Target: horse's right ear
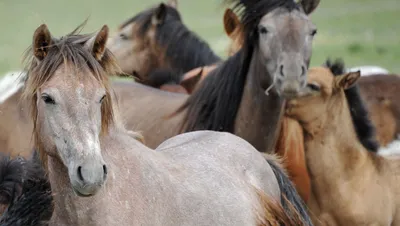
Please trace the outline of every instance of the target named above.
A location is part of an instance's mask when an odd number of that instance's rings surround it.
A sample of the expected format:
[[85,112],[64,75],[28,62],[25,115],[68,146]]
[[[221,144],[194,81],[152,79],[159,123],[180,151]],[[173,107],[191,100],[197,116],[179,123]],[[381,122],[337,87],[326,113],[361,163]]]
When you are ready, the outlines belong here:
[[320,0],[300,0],[299,2],[301,5],[305,13],[308,15],[310,14],[316,9],[320,2]]
[[33,37],[33,43],[32,47],[33,49],[33,54],[36,58],[37,60],[42,61],[46,56],[48,52],[49,47],[52,43],[52,40],[51,35],[46,24],[41,24],[35,31]]
[[225,32],[229,36],[236,30],[239,25],[240,27],[240,21],[236,14],[229,8],[228,7],[225,11],[223,19]]
[[156,26],[163,23],[166,17],[167,13],[167,6],[163,3],[161,3],[155,10],[153,13],[151,21],[154,26]]

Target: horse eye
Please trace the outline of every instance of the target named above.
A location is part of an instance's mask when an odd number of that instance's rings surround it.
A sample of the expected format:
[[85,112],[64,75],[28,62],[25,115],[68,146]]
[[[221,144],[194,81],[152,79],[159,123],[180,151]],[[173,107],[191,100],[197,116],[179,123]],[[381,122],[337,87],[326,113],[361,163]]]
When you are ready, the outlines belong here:
[[53,98],[52,98],[47,94],[43,94],[41,97],[42,100],[47,104],[53,104],[54,106],[55,102]]
[[122,33],[119,35],[122,40],[128,40],[128,36]]
[[311,35],[311,36],[315,36],[317,34],[317,30],[316,29],[312,30]]
[[320,91],[320,86],[319,86],[315,84],[309,84],[307,85],[311,90],[316,91]]
[[267,34],[268,32],[268,31],[265,27],[261,26],[258,28],[258,32],[261,34]]
[[106,96],[107,95],[103,95],[99,102],[100,103],[102,103]]

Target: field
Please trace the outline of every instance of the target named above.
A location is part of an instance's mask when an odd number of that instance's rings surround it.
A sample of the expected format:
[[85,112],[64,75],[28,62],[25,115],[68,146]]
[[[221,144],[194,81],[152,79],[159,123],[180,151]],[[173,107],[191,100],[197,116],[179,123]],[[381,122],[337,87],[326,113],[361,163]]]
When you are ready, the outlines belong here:
[[[312,65],[320,65],[328,57],[342,57],[348,66],[369,65],[378,65],[386,68],[393,72],[400,73],[400,27],[399,23],[400,15],[400,0],[321,0],[320,6],[312,16],[313,21],[318,27],[318,33],[315,39]],[[103,0],[0,0],[0,75],[10,70],[17,70],[22,67],[21,61],[24,50],[31,44],[34,30],[42,23],[46,23],[54,36],[59,36],[71,31],[89,16],[89,21],[83,32],[94,32],[104,24],[108,24],[113,31],[120,23],[140,11],[160,1],[153,0],[121,0],[117,1]],[[224,8],[220,0],[180,0],[179,9],[187,26],[209,42],[213,49],[220,55],[225,57],[225,50],[229,40],[223,31],[222,18]]]

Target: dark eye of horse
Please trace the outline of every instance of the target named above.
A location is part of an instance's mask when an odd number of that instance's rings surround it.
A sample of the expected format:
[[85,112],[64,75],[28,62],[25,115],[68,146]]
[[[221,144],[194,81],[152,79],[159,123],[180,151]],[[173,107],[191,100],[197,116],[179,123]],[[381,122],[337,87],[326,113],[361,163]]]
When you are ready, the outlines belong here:
[[261,26],[258,28],[258,32],[261,34],[267,34],[268,32],[268,31],[265,27]]
[[106,96],[107,95],[103,95],[99,102],[100,103],[102,103]]
[[309,84],[307,85],[311,90],[316,91],[320,91],[320,87],[318,85],[314,84]]
[[315,36],[317,34],[317,30],[316,29],[312,30],[311,35],[311,36]]
[[47,94],[43,94],[41,97],[43,101],[47,104],[53,104],[54,106],[55,102],[54,99],[53,99]]
[[120,33],[122,34],[119,35],[122,40],[127,40],[128,38],[128,36],[124,34]]

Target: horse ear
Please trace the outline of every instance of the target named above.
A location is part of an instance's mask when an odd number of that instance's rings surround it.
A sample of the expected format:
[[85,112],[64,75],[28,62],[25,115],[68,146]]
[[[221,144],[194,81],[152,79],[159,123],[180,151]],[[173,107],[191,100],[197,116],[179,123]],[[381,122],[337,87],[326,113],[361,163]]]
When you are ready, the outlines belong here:
[[171,7],[177,9],[178,7],[178,0],[170,0],[166,3]]
[[240,22],[238,17],[237,16],[231,9],[227,8],[225,11],[223,19],[224,23],[224,28],[227,35],[229,36],[236,30],[239,25],[240,27]]
[[299,2],[301,5],[305,13],[308,15],[310,14],[316,9],[320,2],[320,0],[300,0],[300,2]]
[[108,26],[106,25],[104,25],[98,33],[97,31],[97,34],[88,40],[85,44],[85,48],[87,48],[92,54],[96,59],[96,60],[101,61],[106,49],[106,43],[108,38],[109,30]]
[[152,16],[152,17],[151,21],[154,26],[158,25],[163,23],[167,14],[167,6],[163,3],[161,3],[154,12]]
[[186,89],[189,94],[191,94],[194,90],[197,84],[201,79],[203,71],[203,68],[201,68],[201,70],[195,75],[188,78],[184,79],[180,82],[180,85]]
[[345,90],[352,87],[355,83],[360,77],[360,71],[355,71],[357,72],[350,72],[346,74],[338,76],[335,76],[335,80],[336,86],[337,88],[341,88]]
[[40,61],[42,61],[46,56],[47,55],[49,46],[52,44],[52,40],[51,35],[46,24],[41,24],[35,31],[33,37],[33,53],[36,58]]

